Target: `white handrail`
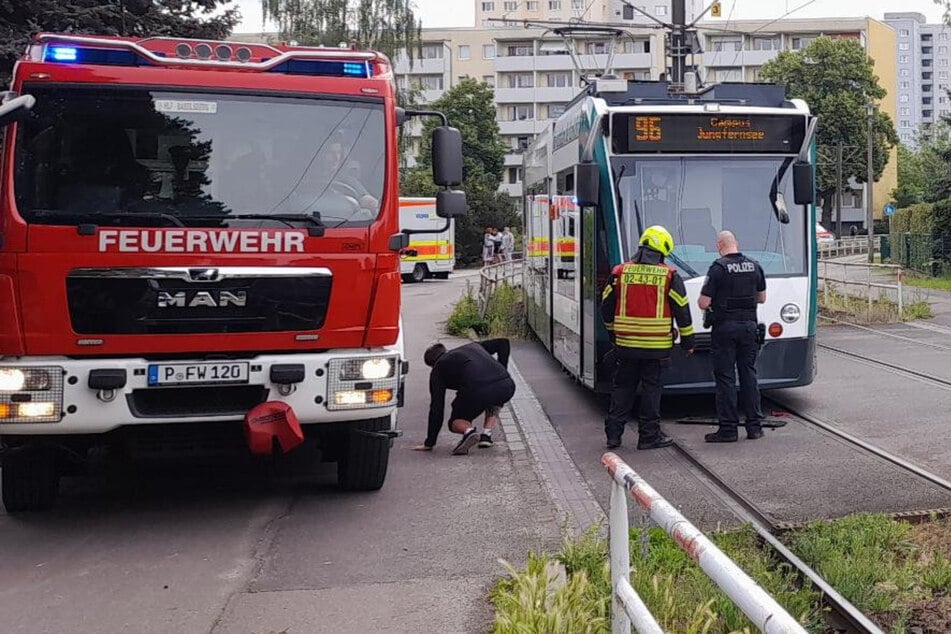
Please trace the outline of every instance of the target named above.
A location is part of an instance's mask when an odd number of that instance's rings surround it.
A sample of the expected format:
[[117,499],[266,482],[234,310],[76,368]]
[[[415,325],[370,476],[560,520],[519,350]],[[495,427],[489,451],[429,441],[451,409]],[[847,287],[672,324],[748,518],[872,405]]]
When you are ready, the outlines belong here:
[[[612,584],[615,593],[612,614],[612,627],[614,634],[629,633],[631,622],[644,617],[638,605],[644,606],[639,600],[632,602],[629,578],[630,567],[627,522],[627,494],[631,496],[652,520],[662,527],[754,624],[759,630],[768,634],[807,634],[801,624],[703,534],[614,453],[609,452],[602,455],[602,463],[613,479],[610,514],[610,549]],[[642,621],[643,629],[637,628],[638,633],[661,631],[651,616],[652,625],[647,621]]]

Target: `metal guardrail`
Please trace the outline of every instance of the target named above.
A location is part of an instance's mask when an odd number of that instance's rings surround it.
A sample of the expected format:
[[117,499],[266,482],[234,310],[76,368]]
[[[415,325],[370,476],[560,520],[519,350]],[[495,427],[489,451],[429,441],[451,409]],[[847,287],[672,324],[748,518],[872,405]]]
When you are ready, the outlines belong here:
[[480,314],[484,316],[488,306],[488,302],[499,286],[504,283],[516,288],[522,288],[524,260],[514,258],[511,260],[483,267],[480,272],[480,283],[478,295]]
[[639,634],[664,632],[630,584],[630,553],[627,496],[630,495],[651,519],[663,528],[752,622],[760,631],[769,634],[806,634],[806,630],[764,590],[623,461],[615,453],[609,452],[602,455],[602,464],[613,479],[609,515],[609,541],[613,597],[612,618],[612,634],[629,634],[632,623]]
[[[899,318],[904,312],[904,291],[903,287],[904,271],[900,265],[859,262],[848,262],[822,259],[819,264],[819,278],[822,282],[822,291],[827,302],[828,294],[833,284],[837,284],[847,287],[861,287],[868,301],[868,309],[870,314],[874,299],[872,289],[879,289],[879,297],[883,290],[889,293],[895,293],[897,300]],[[830,275],[829,270],[830,266],[837,273],[836,269],[841,269],[841,276]],[[857,273],[850,276],[850,271]],[[894,282],[888,281],[893,278]]]
[[[845,257],[844,256],[868,254],[868,240],[867,236],[851,236],[837,239],[831,242],[822,243],[818,243],[818,254],[820,259]],[[882,235],[873,236],[875,253],[881,253]]]

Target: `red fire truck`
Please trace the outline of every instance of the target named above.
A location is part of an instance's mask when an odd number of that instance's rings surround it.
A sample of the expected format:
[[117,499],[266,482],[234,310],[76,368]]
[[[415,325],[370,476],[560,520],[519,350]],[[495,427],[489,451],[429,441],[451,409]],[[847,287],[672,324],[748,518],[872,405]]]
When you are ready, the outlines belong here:
[[[31,112],[6,129],[0,198],[0,424],[3,502],[10,512],[49,507],[56,498],[60,475],[81,469],[91,448],[115,444],[132,451],[227,447],[232,440],[258,454],[283,453],[312,438],[324,460],[337,462],[339,483],[350,490],[377,490],[384,482],[406,371],[400,320],[400,251],[409,241],[399,227],[397,128],[412,116],[442,116],[397,108],[391,62],[375,52],[156,38],[139,39],[40,34],[15,67],[9,99],[30,99]],[[447,219],[465,213],[465,196],[448,188],[462,181],[461,137],[444,119],[433,135],[434,180],[442,187],[438,212]]]

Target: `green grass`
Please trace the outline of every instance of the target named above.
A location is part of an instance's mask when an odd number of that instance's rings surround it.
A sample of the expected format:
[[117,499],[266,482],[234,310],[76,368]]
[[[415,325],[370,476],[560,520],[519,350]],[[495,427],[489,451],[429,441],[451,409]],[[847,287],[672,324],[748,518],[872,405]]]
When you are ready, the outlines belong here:
[[918,319],[927,319],[933,317],[932,309],[926,301],[914,301],[903,306],[903,312],[899,314],[898,303],[886,297],[874,298],[870,307],[867,297],[845,293],[831,287],[828,291],[820,291],[818,297],[820,314],[827,317],[842,319],[863,324],[885,324]]
[[909,276],[904,280],[904,284],[915,287],[936,290],[951,291],[951,277],[927,277]]
[[445,329],[447,334],[459,337],[467,337],[472,331],[478,336],[487,336],[504,337],[516,339],[526,337],[527,329],[523,299],[521,291],[503,282],[495,291],[489,300],[484,317],[480,314],[478,302],[470,286],[454,307],[446,323]]
[[[495,634],[574,631],[597,633],[610,632],[611,587],[606,543],[590,533],[580,540],[566,543],[553,560],[564,565],[568,583],[557,589],[552,588],[552,575],[546,582],[544,570],[550,558],[531,554],[527,568],[518,572],[508,567],[510,577],[501,580],[491,596],[496,608]],[[689,634],[721,634],[756,631],[755,627],[662,530],[654,527],[646,532],[636,529],[631,532],[632,584],[665,631]],[[811,631],[821,632],[823,627],[818,594],[810,586],[800,587],[795,574],[787,567],[778,565],[763,551],[751,529],[713,535],[715,542]],[[554,624],[571,623],[579,629],[546,629]],[[553,613],[564,610],[559,621]]]
[[792,549],[855,606],[872,617],[889,632],[896,634],[907,632],[913,627],[921,627],[924,632],[946,632],[946,625],[933,625],[940,622],[951,626],[951,603],[947,600],[951,584],[951,523],[943,521],[917,527],[882,515],[860,514],[829,522],[815,522],[793,534],[788,543]]

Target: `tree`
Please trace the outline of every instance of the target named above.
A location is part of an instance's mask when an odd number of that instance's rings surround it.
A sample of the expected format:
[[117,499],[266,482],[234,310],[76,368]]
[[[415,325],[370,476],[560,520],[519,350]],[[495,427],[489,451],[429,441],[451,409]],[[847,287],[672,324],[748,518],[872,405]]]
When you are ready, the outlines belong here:
[[[838,145],[866,147],[868,142],[866,105],[883,99],[887,95],[873,72],[873,65],[859,41],[819,37],[803,50],[796,52],[785,51],[762,67],[761,75],[764,79],[785,85],[788,97],[803,99],[818,117],[817,140],[820,145],[834,147]],[[823,203],[822,223],[827,226],[831,223],[835,191],[845,187],[850,177],[861,183],[867,181],[867,153],[863,151],[844,152],[842,182],[836,182],[836,164],[828,161],[820,163],[817,176],[819,195]],[[899,142],[892,120],[886,113],[876,109],[873,121],[873,175],[876,180],[880,177],[889,158],[889,150]]]
[[921,152],[917,152],[903,145],[898,146],[898,187],[891,192],[896,205],[900,210],[923,201],[925,194],[925,183]]
[[[469,215],[456,225],[457,257],[464,262],[478,261],[480,257],[484,228],[490,225],[498,227],[510,226],[519,222],[511,199],[498,191],[502,178],[507,147],[500,137],[492,89],[486,84],[470,78],[459,83],[428,107],[446,114],[450,125],[459,129],[463,138],[464,178],[462,189],[467,195]],[[434,196],[439,188],[432,183],[431,172],[432,161],[431,132],[440,122],[429,119],[424,125],[417,167],[405,170],[401,182],[401,196]]]
[[421,35],[421,23],[416,17],[411,0],[261,0],[264,16],[275,21],[283,38],[303,44],[318,44],[334,46],[344,43],[378,51],[395,61],[399,54],[404,53],[413,61],[414,50],[419,48]]
[[[122,0],[106,2],[98,0],[0,0],[0,80],[5,86],[9,81],[13,63],[23,54],[32,35],[40,31],[77,34],[152,36],[172,36],[186,38],[222,39],[228,36],[240,17],[236,8],[230,6],[233,0]],[[221,7],[227,7],[224,12],[220,12]]]

